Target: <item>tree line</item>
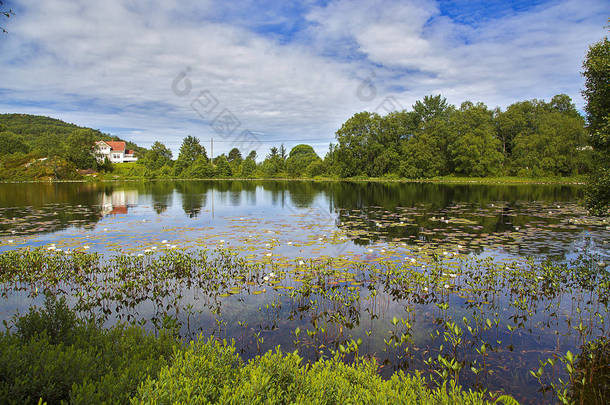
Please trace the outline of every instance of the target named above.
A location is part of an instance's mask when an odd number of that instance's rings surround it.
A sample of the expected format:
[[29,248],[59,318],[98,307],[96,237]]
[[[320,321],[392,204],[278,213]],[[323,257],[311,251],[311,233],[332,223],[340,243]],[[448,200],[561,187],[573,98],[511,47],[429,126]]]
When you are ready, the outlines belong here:
[[576,109],[569,96],[561,94],[553,97],[549,102],[537,99],[513,103],[503,111],[499,108],[490,109],[483,103],[464,102],[458,107],[451,105],[440,95],[427,96],[413,105],[411,110],[393,112],[384,116],[368,112],[359,112],[347,120],[336,133],[336,143],[332,143],[324,158],[319,157],[310,145],[300,144],[287,151],[283,144],[272,148],[262,162],[256,163],[257,151],[250,151],[244,158],[241,151],[234,147],[229,153],[209,159],[204,147],[196,137],[188,136],[183,140],[177,159],[173,160],[172,152],[160,142],[155,142],[139,161],[153,175],[192,178],[235,177],[314,177],[318,176],[348,178],[358,177],[379,178],[427,178],[450,175],[483,177],[507,175],[525,177],[556,176],[569,176],[589,173],[592,169],[592,151],[585,128],[585,120]]

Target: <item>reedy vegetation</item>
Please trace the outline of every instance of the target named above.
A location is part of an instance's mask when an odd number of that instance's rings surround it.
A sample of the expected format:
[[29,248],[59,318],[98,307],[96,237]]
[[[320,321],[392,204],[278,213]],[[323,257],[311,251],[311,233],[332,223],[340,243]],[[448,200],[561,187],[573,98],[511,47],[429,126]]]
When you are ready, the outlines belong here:
[[[465,393],[452,386],[466,380],[469,386],[483,390],[497,382],[508,357],[531,366],[531,382],[540,381],[544,390],[552,390],[562,402],[580,401],[586,396],[604,398],[608,370],[602,367],[607,336],[610,279],[602,264],[585,258],[573,263],[498,262],[454,257],[434,250],[402,263],[385,262],[375,265],[316,260],[296,264],[291,268],[277,267],[270,260],[250,263],[229,251],[171,251],[140,256],[121,255],[110,258],[79,252],[68,254],[37,249],[4,252],[0,257],[3,296],[26,293],[34,297],[43,291],[54,295],[75,297],[74,308],[87,318],[124,321],[136,325],[148,325],[160,330],[168,327],[190,339],[200,335],[195,320],[205,312],[216,318],[213,334],[216,338],[235,337],[235,346],[201,339],[173,355],[171,364],[160,353],[150,371],[130,371],[131,381],[147,379],[137,394],[147,403],[154,403],[154,398],[190,401],[205,398],[222,401],[272,398],[271,402],[302,401],[301,391],[322,403],[360,399],[373,403],[384,398],[392,404],[398,391],[414,389],[414,400],[477,403],[490,395]],[[541,349],[539,366],[535,355],[520,354],[519,340],[530,334],[547,337],[559,332],[587,353],[576,357],[560,348],[552,352]],[[296,354],[266,353],[265,336],[290,319],[304,319],[292,333],[294,348],[308,359],[322,361],[307,367]],[[224,316],[223,308],[233,298],[261,295],[267,300],[259,307],[260,317],[245,313],[235,328]],[[374,357],[397,370],[418,370],[426,376],[426,384],[436,387],[433,393],[423,388],[421,377],[406,377],[399,371],[387,382],[375,376],[373,363],[363,362],[377,342],[384,347]],[[70,339],[70,333],[57,332],[57,323],[73,324],[71,316],[53,316],[46,320],[39,312],[35,324],[43,324],[47,338],[54,342]],[[16,321],[17,333],[4,336],[18,354],[17,344],[32,344],[30,322]],[[263,356],[244,366],[234,350],[254,350]],[[394,316],[385,309],[387,300],[396,301],[406,312]],[[106,381],[97,370],[88,392],[92,395],[98,392],[95,381]],[[185,293],[199,298],[197,306],[183,301]],[[432,319],[422,319],[420,313],[431,312]],[[366,316],[372,319],[369,328],[363,325]],[[563,313],[566,299],[571,313]],[[586,379],[603,382],[592,386]],[[209,389],[200,388],[205,381]],[[42,353],[35,359],[46,359]]]

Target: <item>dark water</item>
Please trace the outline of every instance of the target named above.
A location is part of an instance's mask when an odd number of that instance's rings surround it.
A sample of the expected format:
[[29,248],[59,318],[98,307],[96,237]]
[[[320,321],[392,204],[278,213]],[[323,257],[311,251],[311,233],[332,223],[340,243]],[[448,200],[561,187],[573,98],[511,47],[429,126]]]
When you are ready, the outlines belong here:
[[[309,359],[357,339],[363,340],[359,352],[376,358],[386,376],[398,368],[428,370],[425,360],[437,356],[439,338],[432,336],[447,320],[492,321],[498,326],[483,328],[459,352],[485,362],[494,373],[479,377],[465,370],[461,383],[514,393],[524,402],[539,401],[538,384],[528,373],[548,354],[579,350],[579,338],[568,319],[597,319],[589,335],[593,337],[608,333],[607,304],[575,305],[583,291],[573,289],[563,294],[528,299],[529,311],[525,317],[517,303],[519,294],[499,282],[499,291],[478,291],[467,281],[464,261],[488,257],[496,261],[552,258],[564,262],[583,254],[595,256],[595,263],[609,260],[610,227],[604,220],[588,216],[579,203],[583,196],[581,187],[550,185],[499,186],[378,183],[252,181],[181,181],[175,182],[0,184],[0,251],[40,246],[52,252],[97,251],[108,257],[124,253],[150,260],[161,252],[227,249],[260,266],[267,275],[290,268],[277,284],[257,279],[227,294],[216,294],[188,283],[177,283],[181,296],[173,303],[185,336],[193,337],[200,332],[234,339],[246,359],[279,344],[289,351],[296,347]],[[383,273],[386,263],[417,263],[417,271],[427,275],[431,266],[443,267],[438,295],[424,293],[413,275],[395,280]],[[328,292],[304,291],[299,261],[341,259],[341,264],[333,266],[350,270],[344,275],[333,274],[313,285]],[[14,292],[2,301],[0,315],[4,320],[42,300],[25,292]],[[410,354],[386,344],[392,333],[405,331],[405,323],[392,324],[394,316],[410,320]],[[136,319],[152,319],[159,309],[151,303],[141,302],[132,310]],[[490,356],[473,354],[483,341],[496,349]],[[510,332],[505,325],[523,320],[518,332]],[[302,331],[298,338],[294,334],[296,327]],[[371,266],[376,272],[357,266]],[[444,291],[445,282],[454,285]],[[408,292],[416,284],[417,293]]]

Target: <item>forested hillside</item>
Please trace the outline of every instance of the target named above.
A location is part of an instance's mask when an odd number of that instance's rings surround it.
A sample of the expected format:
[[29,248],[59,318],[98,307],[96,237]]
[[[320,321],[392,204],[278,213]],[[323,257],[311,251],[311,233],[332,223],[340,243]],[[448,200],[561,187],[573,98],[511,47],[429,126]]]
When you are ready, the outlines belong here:
[[[95,141],[100,140],[121,140],[117,137],[105,134],[98,130],[79,126],[48,117],[25,114],[0,114],[0,180],[18,180],[50,178],[55,179],[69,179],[78,178],[77,169],[98,169],[98,165],[91,152]],[[128,148],[141,152],[143,149],[128,141]]]

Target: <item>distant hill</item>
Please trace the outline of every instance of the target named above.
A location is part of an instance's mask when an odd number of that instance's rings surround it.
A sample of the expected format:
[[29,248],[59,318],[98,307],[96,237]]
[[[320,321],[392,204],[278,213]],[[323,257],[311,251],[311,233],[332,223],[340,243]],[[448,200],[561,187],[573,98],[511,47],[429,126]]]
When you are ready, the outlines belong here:
[[[0,180],[11,180],[53,178],[75,178],[71,173],[78,170],[97,169],[97,163],[91,153],[94,142],[101,139],[106,140],[124,141],[120,138],[94,129],[80,126],[49,117],[25,114],[0,114]],[[36,166],[36,162],[46,162],[47,167],[51,163],[61,166],[62,170],[48,169],[32,172],[32,165]],[[135,151],[142,155],[146,150],[131,142],[126,141],[127,148]]]

